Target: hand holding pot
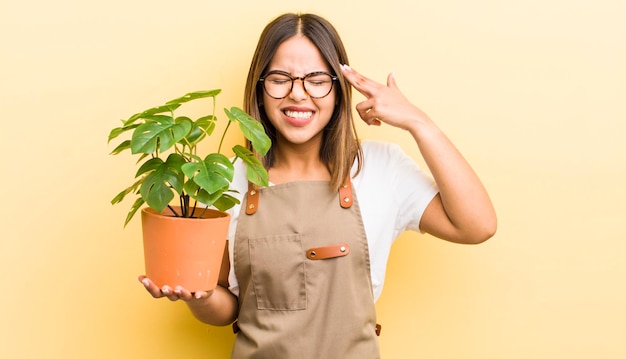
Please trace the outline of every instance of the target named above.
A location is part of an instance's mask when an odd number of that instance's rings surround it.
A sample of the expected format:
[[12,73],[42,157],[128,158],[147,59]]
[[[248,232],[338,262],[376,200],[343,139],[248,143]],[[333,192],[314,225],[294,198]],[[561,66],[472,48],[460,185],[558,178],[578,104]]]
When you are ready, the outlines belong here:
[[197,291],[193,293],[179,286],[175,288],[171,288],[167,285],[162,288],[160,288],[146,276],[142,275],[137,279],[143,284],[146,289],[154,298],[158,298],[167,297],[169,300],[174,301],[178,300],[189,301],[193,299],[204,299],[209,297],[213,292],[212,290],[208,292],[202,291]]

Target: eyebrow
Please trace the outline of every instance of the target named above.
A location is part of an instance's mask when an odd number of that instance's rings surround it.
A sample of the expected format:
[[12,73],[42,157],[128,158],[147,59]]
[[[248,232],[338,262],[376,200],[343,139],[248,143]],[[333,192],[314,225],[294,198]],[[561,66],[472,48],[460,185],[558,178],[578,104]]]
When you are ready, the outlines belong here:
[[310,74],[319,73],[325,73],[329,74],[333,77],[332,70],[322,70],[324,69],[318,70],[314,70],[306,73],[301,76],[296,76],[289,72],[284,70],[278,69],[270,69],[264,74],[275,73],[279,73],[288,75],[292,77],[304,77]]
[[305,73],[304,75],[300,76],[296,76],[287,71],[281,70],[269,70],[262,76],[266,76],[270,74],[281,74],[286,75],[290,77],[300,78],[301,77],[306,77],[312,74],[316,74],[320,73],[327,74],[331,76],[336,76],[332,74],[332,72],[325,70],[317,70]]

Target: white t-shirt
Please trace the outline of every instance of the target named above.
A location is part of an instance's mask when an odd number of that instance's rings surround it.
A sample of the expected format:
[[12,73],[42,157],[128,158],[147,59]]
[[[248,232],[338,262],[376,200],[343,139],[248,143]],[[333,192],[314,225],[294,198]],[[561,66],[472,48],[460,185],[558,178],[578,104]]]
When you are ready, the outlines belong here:
[[[382,291],[390,249],[395,239],[405,230],[419,231],[419,225],[423,212],[438,191],[433,179],[416,164],[414,160],[405,154],[398,145],[365,140],[362,144],[363,152],[363,166],[357,177],[352,178],[353,190],[358,200],[369,246],[371,276],[375,301],[379,298]],[[229,250],[231,262],[229,277],[230,290],[237,296],[239,291],[238,282],[234,272],[233,254],[235,233],[241,206],[238,205],[228,211],[232,216],[229,232]],[[242,161],[236,161],[235,166],[235,177],[231,187],[240,193],[236,196],[241,200],[248,186],[245,176],[245,166]],[[353,169],[353,174],[356,168],[356,164]]]

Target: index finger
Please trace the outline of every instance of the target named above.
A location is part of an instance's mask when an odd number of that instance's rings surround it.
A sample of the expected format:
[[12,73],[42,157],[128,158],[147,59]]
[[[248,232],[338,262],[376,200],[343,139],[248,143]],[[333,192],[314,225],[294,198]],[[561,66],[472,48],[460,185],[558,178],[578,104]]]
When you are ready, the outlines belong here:
[[138,279],[144,286],[147,291],[155,298],[159,298],[163,296],[163,294],[158,286],[148,278],[144,275],[142,275],[138,277]]
[[374,81],[369,79],[357,72],[347,65],[341,65],[341,67],[343,74],[349,82],[355,89],[368,98],[371,97],[375,89],[379,84]]

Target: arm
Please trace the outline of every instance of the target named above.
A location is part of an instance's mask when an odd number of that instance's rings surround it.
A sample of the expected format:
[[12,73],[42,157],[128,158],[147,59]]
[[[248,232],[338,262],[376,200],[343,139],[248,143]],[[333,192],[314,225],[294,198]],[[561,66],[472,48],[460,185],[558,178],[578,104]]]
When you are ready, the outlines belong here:
[[365,101],[357,104],[356,108],[361,118],[369,125],[379,125],[383,122],[392,126],[406,130],[412,135],[441,192],[430,203],[423,214],[420,224],[422,230],[435,236],[452,242],[469,244],[480,243],[490,238],[495,232],[497,224],[495,212],[486,190],[471,167],[452,143],[427,115],[407,100],[396,85],[393,74],[389,75],[387,85],[380,84],[365,77],[345,65],[342,69],[344,75],[353,86],[366,97]]
[[238,306],[237,298],[228,289],[229,258],[228,251],[228,246],[227,244],[224,253],[217,287],[213,290],[206,292],[197,291],[199,292],[192,293],[181,287],[177,287],[173,289],[167,286],[160,288],[143,275],[138,278],[143,284],[148,292],[155,298],[159,298],[166,297],[172,301],[181,300],[185,302],[194,316],[199,320],[207,324],[218,326],[222,326],[230,324],[237,318]]

